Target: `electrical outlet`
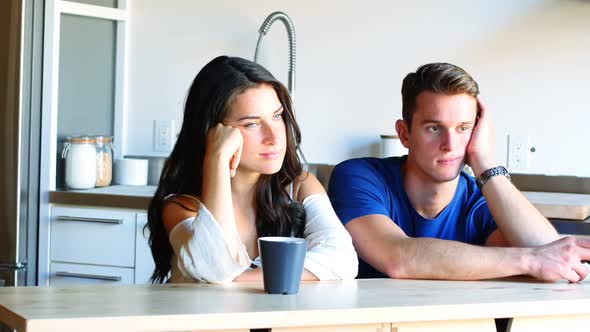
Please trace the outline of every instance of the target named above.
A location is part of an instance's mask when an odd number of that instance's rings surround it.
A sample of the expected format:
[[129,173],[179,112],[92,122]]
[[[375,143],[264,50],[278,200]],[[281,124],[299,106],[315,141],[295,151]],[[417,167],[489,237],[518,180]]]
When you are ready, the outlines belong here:
[[174,127],[174,120],[155,120],[154,131],[154,150],[158,152],[171,152],[173,145],[175,132]]
[[508,152],[507,165],[510,170],[525,170],[530,168],[530,137],[525,135],[508,135]]

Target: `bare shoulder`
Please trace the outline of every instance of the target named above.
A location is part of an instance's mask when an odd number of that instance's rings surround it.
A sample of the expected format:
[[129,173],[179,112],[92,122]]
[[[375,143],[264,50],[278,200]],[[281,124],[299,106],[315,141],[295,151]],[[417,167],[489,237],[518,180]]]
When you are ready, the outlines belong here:
[[316,177],[312,174],[306,171],[304,171],[294,182],[294,195],[298,202],[302,202],[307,197],[311,195],[317,194],[326,193],[325,189]]
[[163,202],[162,217],[165,229],[169,234],[176,225],[187,218],[195,217],[200,206],[200,204],[197,198],[186,195],[175,195],[175,196],[168,198]]

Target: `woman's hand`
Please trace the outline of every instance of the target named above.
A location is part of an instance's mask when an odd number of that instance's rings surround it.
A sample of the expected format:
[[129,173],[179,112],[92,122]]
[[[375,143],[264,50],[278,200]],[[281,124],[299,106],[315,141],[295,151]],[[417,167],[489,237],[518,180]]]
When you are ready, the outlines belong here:
[[239,129],[229,126],[224,125],[221,123],[210,129],[207,136],[207,141],[205,162],[217,161],[229,166],[230,174],[231,177],[235,176],[236,170],[239,164],[241,156],[243,143],[243,137]]
[[236,225],[231,188],[231,177],[235,176],[242,152],[243,138],[239,129],[224,125],[220,123],[208,131],[207,136],[206,149],[204,161],[201,194],[201,202],[209,211],[216,221],[221,227],[228,245],[229,250],[232,256],[236,261],[239,259],[241,243]]

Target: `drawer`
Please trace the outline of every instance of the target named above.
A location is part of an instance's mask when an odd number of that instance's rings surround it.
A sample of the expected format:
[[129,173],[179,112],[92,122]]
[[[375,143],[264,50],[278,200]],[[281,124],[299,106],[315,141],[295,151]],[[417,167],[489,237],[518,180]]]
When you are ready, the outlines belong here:
[[128,268],[76,264],[58,263],[50,263],[50,269],[49,286],[70,285],[83,285],[106,284],[134,284],[134,269]]
[[50,227],[50,261],[56,262],[79,263],[125,267],[134,267],[135,255],[135,212],[105,209],[65,207],[55,206],[52,209]]

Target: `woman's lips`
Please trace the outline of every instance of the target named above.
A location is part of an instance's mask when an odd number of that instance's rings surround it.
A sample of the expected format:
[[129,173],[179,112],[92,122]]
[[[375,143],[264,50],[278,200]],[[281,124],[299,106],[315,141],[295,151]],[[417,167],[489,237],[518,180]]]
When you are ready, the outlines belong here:
[[276,151],[275,152],[261,153],[260,156],[265,159],[277,159],[281,156],[280,152]]

